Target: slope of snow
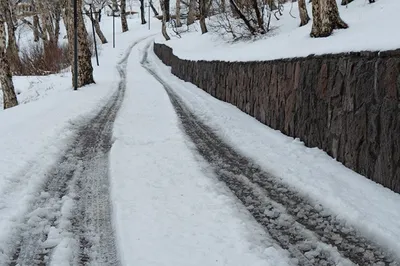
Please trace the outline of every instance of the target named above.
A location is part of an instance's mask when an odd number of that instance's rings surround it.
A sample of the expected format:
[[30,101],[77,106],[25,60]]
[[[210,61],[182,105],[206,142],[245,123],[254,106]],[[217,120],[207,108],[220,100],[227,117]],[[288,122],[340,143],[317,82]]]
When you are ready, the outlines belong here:
[[164,89],[139,63],[140,55],[138,48],[134,48],[128,67],[128,76],[127,89],[124,102],[114,126],[114,142],[111,152],[111,171],[112,197],[114,205],[116,231],[119,241],[122,261],[123,265],[154,266],[234,265],[270,265],[276,266],[289,264],[287,253],[275,246],[260,226],[253,220],[244,207],[238,205],[231,193],[214,179],[204,164],[194,157],[179,127],[179,121]]
[[[312,54],[320,54],[370,50],[375,51],[388,50],[400,48],[400,36],[399,32],[400,18],[399,14],[400,0],[377,0],[375,4],[370,4],[365,0],[355,0],[346,7],[340,5],[341,0],[337,0],[341,17],[350,25],[348,29],[334,31],[333,35],[327,38],[310,38],[312,20],[305,26],[299,28],[299,19],[297,3],[293,3],[292,13],[296,18],[292,18],[289,14],[291,4],[285,4],[283,15],[278,22],[273,16],[271,24],[274,29],[268,35],[257,41],[241,41],[233,43],[227,43],[211,32],[203,35],[199,32],[183,33],[181,39],[175,38],[166,42],[160,36],[156,42],[165,43],[174,49],[174,54],[183,59],[200,60],[250,61],[270,60],[282,58],[303,57]],[[311,17],[311,3],[306,4]]]
[[[103,104],[115,90],[118,85],[118,73],[115,66],[131,42],[142,36],[150,34],[146,27],[141,27],[139,21],[130,21],[132,31],[128,34],[119,34],[121,29],[117,25],[117,48],[113,49],[110,43],[103,46],[107,53],[103,53],[100,59],[100,67],[94,66],[94,76],[96,83],[82,88],[77,91],[72,91],[70,74],[65,73],[44,77],[19,77],[15,78],[16,90],[20,92],[19,99],[21,103],[26,103],[10,109],[0,111],[0,228],[0,264],[2,264],[2,254],[10,245],[8,236],[15,233],[16,228],[15,224],[20,222],[22,215],[26,212],[30,202],[37,194],[46,179],[45,175],[49,167],[56,162],[62,150],[66,148],[67,142],[72,136],[76,127],[80,125],[83,120],[94,116]],[[111,31],[105,28],[105,34],[111,40]]]
[[252,159],[270,173],[305,196],[327,208],[331,213],[336,214],[339,219],[346,221],[399,256],[400,244],[400,195],[385,188],[352,171],[333,159],[324,152],[316,148],[308,148],[300,141],[287,136],[262,124],[230,104],[217,100],[202,90],[190,83],[185,83],[170,73],[170,68],[166,67],[152,52],[150,58],[156,66],[156,70],[176,91],[184,101],[199,117],[213,127],[219,135],[228,141],[242,153]]

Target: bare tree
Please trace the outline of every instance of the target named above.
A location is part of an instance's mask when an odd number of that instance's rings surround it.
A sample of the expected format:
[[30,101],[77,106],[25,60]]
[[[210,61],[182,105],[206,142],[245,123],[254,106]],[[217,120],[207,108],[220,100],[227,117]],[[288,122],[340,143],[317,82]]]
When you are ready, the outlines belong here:
[[[91,59],[91,53],[88,40],[88,35],[86,30],[82,13],[83,12],[78,12],[77,20],[78,30],[77,28],[78,40],[78,88],[90,84],[95,83],[93,77],[93,69]],[[65,0],[66,6],[64,16],[64,20],[66,25],[67,31],[68,43],[70,58],[70,62],[73,62],[73,57],[74,32],[74,18],[73,5],[72,1]],[[78,2],[79,11],[81,11],[82,5],[82,0],[77,0]],[[74,76],[75,72],[74,68],[72,66],[72,76]]]
[[196,4],[196,0],[190,0],[189,3],[189,7],[187,20],[187,24],[188,26],[194,23],[195,19]]
[[264,34],[270,30],[270,24],[272,13],[273,15],[272,9],[274,6],[274,2],[267,0],[229,0],[230,8],[226,8],[225,0],[214,0],[212,6],[211,12],[213,13],[209,20],[209,26],[215,32],[224,37],[233,37],[234,39],[249,38],[256,35]]
[[300,23],[300,27],[305,25],[309,22],[310,18],[308,14],[308,13],[305,0],[298,0],[298,5],[300,17],[301,22]]
[[164,37],[167,41],[171,39],[170,38],[168,34],[166,29],[167,13],[167,5],[169,8],[169,0],[161,0],[161,3],[160,1],[163,16],[162,17],[162,33]]
[[180,20],[181,12],[181,2],[180,0],[176,0],[176,10],[175,8],[176,14],[176,27],[181,27],[182,25],[181,18]]
[[206,0],[199,0],[199,4],[200,18],[200,25],[202,34],[207,33],[208,31],[205,21],[205,19],[207,15],[207,9]]
[[141,24],[146,24],[145,15],[145,13],[144,0],[140,0],[140,4],[141,20]]
[[261,14],[258,4],[257,0],[252,0],[252,6],[254,11],[256,15],[257,22],[259,31],[262,35],[263,34],[265,33],[264,24],[263,16]]
[[33,23],[32,28],[34,36],[34,42],[38,42],[40,38],[39,33],[39,29],[40,25],[39,23],[39,19],[38,15],[35,14],[33,17]]
[[2,0],[1,5],[1,11],[4,15],[4,20],[6,21],[7,29],[7,38],[8,42],[6,50],[8,60],[9,60],[11,71],[15,73],[19,71],[21,67],[21,62],[19,56],[19,49],[17,44],[15,32],[16,30],[16,26],[15,19],[12,14],[13,14],[12,9],[14,9],[17,3],[11,4],[9,0]]
[[55,29],[52,18],[52,14],[53,8],[48,5],[51,4],[46,1],[40,0],[42,1],[36,1],[35,5],[42,24],[41,28],[43,29],[44,33],[42,36],[42,39],[44,47],[44,51],[45,51],[50,47],[58,46],[57,45],[58,40],[55,31]]
[[10,108],[18,105],[17,97],[16,96],[12,79],[12,75],[8,60],[6,54],[6,40],[5,23],[5,19],[3,15],[5,13],[4,10],[6,0],[0,0],[0,59],[0,84],[2,88],[3,96],[3,103],[4,109]]
[[230,0],[230,3],[233,10],[244,23],[247,27],[250,33],[253,35],[256,33],[256,30],[249,19],[247,18],[239,8],[235,0]]
[[93,10],[99,10],[96,12],[102,12],[100,11],[104,8],[105,4],[102,3],[107,1],[101,1],[97,0],[97,5],[93,3],[96,1],[90,2],[92,1],[85,1],[86,4],[89,5],[90,10],[88,10],[85,6],[84,11],[86,12],[84,12],[94,25],[95,31],[100,40],[102,44],[104,44],[108,42],[101,29],[98,17],[93,17]]
[[53,9],[54,22],[55,26],[54,27],[55,39],[58,44],[58,41],[60,33],[60,26],[62,10],[62,1],[60,0],[56,0],[58,1],[54,1],[54,11]]
[[126,15],[126,0],[121,0],[120,3],[120,12],[121,20],[122,32],[125,32],[129,30]]
[[86,3],[87,4],[92,4],[93,9],[95,12],[95,17],[98,22],[101,22],[101,15],[103,11],[103,10],[106,6],[110,4],[110,0],[87,0]]
[[312,2],[313,18],[313,22],[311,34],[310,33],[311,37],[326,37],[332,34],[334,29],[343,29],[348,28],[348,25],[340,18],[336,0],[313,0]]
[[34,40],[36,43],[40,39],[42,40],[45,52],[49,47],[57,47],[60,33],[60,27],[62,8],[63,3],[62,0],[31,0],[31,5],[34,10],[33,20],[33,24],[28,20],[24,18],[21,18],[21,21],[32,29],[34,34]]
[[159,14],[154,6],[152,2],[152,0],[150,0],[149,3],[150,6],[154,14],[154,16],[158,16]]
[[163,0],[165,12],[166,22],[170,21],[171,18],[170,13],[170,0]]

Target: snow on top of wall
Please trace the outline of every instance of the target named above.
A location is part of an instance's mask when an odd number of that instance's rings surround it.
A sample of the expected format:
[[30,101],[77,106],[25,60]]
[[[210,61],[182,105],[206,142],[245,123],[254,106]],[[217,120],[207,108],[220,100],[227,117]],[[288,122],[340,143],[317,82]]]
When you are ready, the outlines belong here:
[[[365,0],[356,0],[347,6],[341,6],[339,0],[337,0],[341,17],[345,22],[349,24],[349,28],[344,30],[337,30],[328,38],[310,38],[312,20],[305,26],[299,27],[300,22],[297,3],[293,3],[293,8],[290,3],[284,6],[283,16],[278,21],[273,17],[270,25],[275,29],[269,32],[268,35],[257,41],[242,41],[230,43],[211,33],[201,35],[200,30],[182,34],[182,38],[174,38],[166,43],[160,36],[156,41],[165,43],[174,49],[174,54],[181,58],[195,60],[253,61],[270,60],[282,58],[304,57],[313,54],[337,53],[355,51],[375,51],[388,50],[400,48],[400,17],[398,13],[400,6],[400,0],[377,0],[376,3],[370,4]],[[308,11],[311,17],[311,3],[307,3]],[[291,9],[291,13],[295,18],[291,17],[289,13]]]

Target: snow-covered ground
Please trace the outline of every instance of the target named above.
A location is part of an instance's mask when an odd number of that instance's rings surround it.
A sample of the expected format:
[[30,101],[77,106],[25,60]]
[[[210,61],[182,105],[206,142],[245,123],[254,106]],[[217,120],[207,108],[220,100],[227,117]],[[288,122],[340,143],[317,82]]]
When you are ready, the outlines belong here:
[[164,65],[153,53],[150,57],[158,74],[163,77],[198,117],[214,128],[218,133],[222,137],[246,156],[252,159],[267,171],[311,200],[320,204],[340,219],[347,222],[371,238],[398,255],[400,248],[400,195],[385,188],[352,171],[333,159],[324,152],[316,148],[308,148],[299,140],[288,137],[283,134],[264,125],[242,112],[234,106],[216,99],[192,84],[184,82],[171,74],[169,68]]
[[[182,38],[173,38],[166,43],[160,35],[156,42],[165,43],[174,49],[174,54],[183,59],[200,60],[250,61],[269,60],[283,58],[301,57],[316,54],[334,53],[369,50],[376,51],[395,49],[400,48],[400,36],[399,32],[400,18],[399,14],[400,0],[378,0],[371,5],[365,0],[355,0],[346,7],[340,5],[341,0],[337,0],[341,17],[350,25],[348,29],[334,31],[333,35],[327,38],[310,38],[312,20],[305,26],[299,28],[299,20],[297,2],[293,3],[292,14],[297,18],[292,18],[289,13],[291,3],[284,5],[284,14],[279,21],[273,17],[271,23],[273,30],[261,39],[256,41],[241,41],[233,43],[229,43],[211,32],[203,35],[198,30],[182,34]],[[310,17],[312,17],[311,4],[306,1]]]
[[[201,161],[179,127],[178,119],[162,86],[140,66],[140,62],[145,42],[133,49],[129,60],[126,97],[114,126],[114,141],[110,156],[111,194],[115,227],[122,265],[290,265],[287,253],[277,246],[224,186],[217,181],[205,162]],[[49,167],[56,162],[77,127],[95,115],[118,86],[118,73],[115,67],[133,41],[160,31],[159,22],[153,20],[151,32],[136,19],[129,20],[131,31],[121,35],[119,23],[117,19],[117,46],[114,50],[111,43],[102,46],[100,67],[94,67],[96,83],[74,92],[71,87],[71,77],[68,72],[45,77],[16,77],[15,83],[21,105],[0,112],[0,262],[7,260],[1,256],[10,247],[9,238],[27,210],[30,200],[39,194]],[[180,96],[204,122],[210,125],[233,146],[281,180],[307,196],[397,254],[400,249],[400,196],[347,169],[320,150],[307,148],[300,142],[271,129],[230,105],[217,100],[191,84],[184,83],[170,74],[169,70],[150,52],[150,58],[159,74],[165,77]],[[198,32],[185,35],[181,40],[168,42],[179,56],[196,59],[254,60],[306,55],[314,52],[397,48],[395,37],[384,38],[384,32],[392,30],[398,17],[394,10],[399,7],[397,0],[379,0],[373,6],[357,0],[346,9],[341,7],[341,15],[350,25],[350,29],[336,32],[330,39],[313,40],[307,37],[311,27],[297,28],[298,21],[285,15],[275,37],[251,43],[228,44],[224,42],[217,42],[211,34],[202,36]],[[111,42],[111,18],[103,16],[103,30]],[[370,30],[379,29],[380,38],[366,41],[370,31],[360,25],[372,25]],[[378,24],[391,14],[391,25]]]
[[[134,47],[128,67],[128,80],[126,98],[115,125],[114,143],[110,156],[111,193],[113,203],[114,221],[123,265],[290,265],[288,254],[276,245],[223,185],[216,181],[203,163],[194,156],[180,129],[176,115],[163,88],[140,66],[141,53]],[[20,102],[20,106],[0,112],[0,149],[2,153],[0,157],[0,264],[9,260],[4,254],[10,254],[13,245],[11,236],[15,234],[32,201],[40,195],[49,169],[55,164],[75,133],[75,129],[97,113],[118,86],[118,74],[115,66],[127,49],[134,41],[159,31],[159,22],[153,21],[154,30],[148,31],[146,26],[139,26],[138,20],[132,20],[131,32],[117,35],[117,48],[112,50],[112,44],[104,45],[99,67],[94,67],[96,83],[74,92],[71,87],[71,77],[68,72],[45,77],[18,77],[14,79]],[[66,265],[71,251],[67,237],[60,242],[59,232],[52,228],[45,245],[55,246],[52,265]],[[67,209],[55,214],[46,214],[50,210],[42,210],[32,215],[64,215],[60,219],[64,223],[68,221],[72,201],[67,198],[65,204]],[[110,40],[111,32],[103,28]]]
[[124,102],[114,126],[114,142],[111,152],[111,178],[117,236],[119,240],[122,261],[124,265],[141,265],[145,266],[178,265],[186,266],[193,265],[288,265],[287,253],[273,243],[263,230],[223,185],[218,183],[207,168],[191,151],[191,147],[180,128],[177,116],[164,89],[140,64],[140,51],[136,48],[132,53],[128,67],[130,74],[127,81],[127,89]]
[[[70,71],[70,69],[65,69],[62,73],[44,76],[14,76],[13,81],[19,104],[24,104],[44,98],[50,95],[56,94],[70,90],[72,81]],[[108,61],[107,55],[103,58],[104,48],[108,53],[112,40],[112,18],[104,16],[101,23],[102,29],[109,43],[109,44],[102,46],[99,39],[97,41],[98,53],[100,57],[100,64]],[[21,52],[29,51],[29,47],[36,44],[33,41],[33,34],[31,29],[27,25],[21,24],[17,29],[16,35],[19,48]],[[119,18],[116,18],[116,44],[117,48],[122,49],[128,45],[124,39],[119,40],[119,36],[121,33],[121,24]],[[68,42],[65,37],[66,33],[65,27],[61,19],[60,30],[60,44]],[[92,36],[92,30],[90,22],[86,17],[85,19],[87,26],[88,33]],[[2,93],[0,89],[0,112],[3,112],[3,102]],[[129,21],[132,26],[137,24],[137,21],[133,22],[130,18]],[[92,62],[96,71],[95,61]],[[112,54],[108,55],[112,58]],[[122,44],[122,47],[117,47]]]
[[[129,20],[132,31],[128,34],[120,34],[120,24],[117,24],[117,46],[114,50],[111,43],[102,46],[108,53],[103,53],[100,59],[100,67],[94,66],[94,76],[96,83],[76,91],[72,90],[70,73],[65,73],[43,77],[15,77],[14,82],[20,103],[26,103],[10,109],[0,111],[0,218],[0,263],[2,259],[2,254],[8,247],[8,236],[14,233],[16,223],[20,222],[22,215],[26,212],[30,202],[39,192],[41,187],[46,179],[45,174],[50,166],[58,159],[62,150],[66,149],[66,144],[73,134],[74,130],[82,121],[94,116],[99,109],[117,87],[118,79],[118,73],[115,66],[131,43],[139,37],[150,34],[146,27],[141,27],[138,21]],[[104,27],[105,33],[111,41],[111,31]],[[113,29],[108,21],[109,29]]]

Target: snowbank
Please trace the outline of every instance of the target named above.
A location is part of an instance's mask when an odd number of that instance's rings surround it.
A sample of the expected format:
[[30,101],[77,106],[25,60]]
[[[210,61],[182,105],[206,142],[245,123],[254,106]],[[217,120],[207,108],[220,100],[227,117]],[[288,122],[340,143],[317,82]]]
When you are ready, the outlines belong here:
[[[199,32],[183,33],[181,39],[174,38],[166,43],[160,36],[156,42],[164,43],[174,49],[174,54],[183,59],[200,60],[253,61],[270,60],[282,58],[303,57],[312,54],[320,54],[370,50],[375,51],[388,50],[400,48],[400,36],[399,32],[400,18],[398,14],[400,7],[400,0],[378,0],[373,5],[364,0],[355,0],[347,6],[340,6],[341,1],[337,0],[341,17],[350,25],[348,29],[334,31],[333,35],[327,38],[310,38],[312,20],[305,26],[299,27],[300,19],[299,19],[297,3],[293,3],[292,14],[297,18],[292,18],[289,14],[291,4],[285,4],[283,15],[278,22],[274,17],[270,25],[275,29],[262,39],[255,41],[248,41],[228,43],[211,33],[203,35]],[[311,17],[311,3],[307,3],[309,13]]]

